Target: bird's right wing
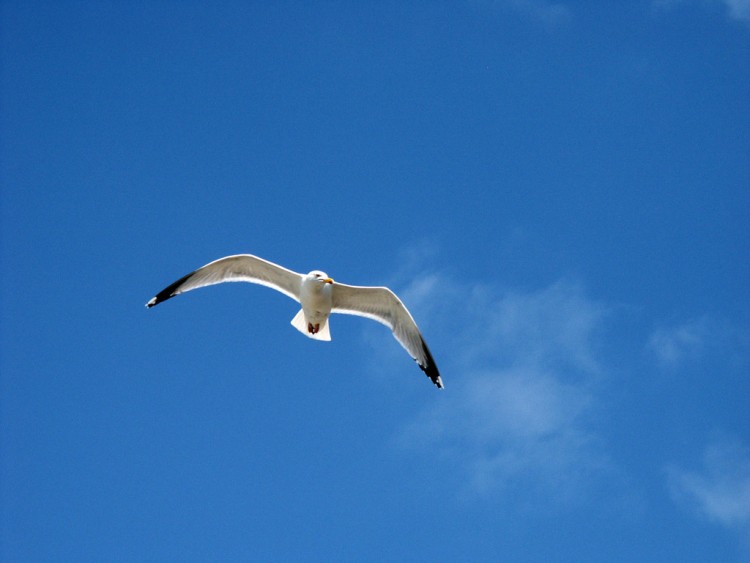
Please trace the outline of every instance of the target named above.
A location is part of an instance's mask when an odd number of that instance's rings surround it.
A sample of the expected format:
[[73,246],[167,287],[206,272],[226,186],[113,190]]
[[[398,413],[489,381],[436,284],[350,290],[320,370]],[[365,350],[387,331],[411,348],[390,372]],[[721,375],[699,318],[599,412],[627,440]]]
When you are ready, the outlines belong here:
[[385,287],[374,287],[352,286],[335,282],[333,286],[333,308],[331,312],[355,315],[369,318],[389,327],[397,340],[438,388],[443,388],[444,386],[437,367],[431,353],[411,315],[399,298],[389,289]]
[[252,255],[245,254],[225,257],[212,262],[181,278],[161,291],[147,303],[147,307],[152,307],[176,295],[198,288],[225,282],[236,282],[241,281],[259,284],[275,289],[299,302],[302,275]]

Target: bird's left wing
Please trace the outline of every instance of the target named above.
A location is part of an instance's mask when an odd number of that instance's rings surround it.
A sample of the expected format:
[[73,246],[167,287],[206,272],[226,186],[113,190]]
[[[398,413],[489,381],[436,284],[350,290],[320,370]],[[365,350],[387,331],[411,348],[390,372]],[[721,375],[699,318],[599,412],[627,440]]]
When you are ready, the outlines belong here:
[[167,287],[160,292],[147,303],[147,307],[152,307],[176,295],[195,289],[224,282],[236,282],[241,281],[259,284],[275,289],[297,301],[300,301],[299,294],[301,285],[302,275],[252,255],[245,254],[225,257],[212,262],[185,276]]
[[332,312],[362,316],[375,320],[389,327],[397,340],[406,350],[438,388],[444,388],[439,372],[432,356],[412,316],[398,297],[389,289],[385,287],[372,287],[352,286],[335,282],[332,289]]

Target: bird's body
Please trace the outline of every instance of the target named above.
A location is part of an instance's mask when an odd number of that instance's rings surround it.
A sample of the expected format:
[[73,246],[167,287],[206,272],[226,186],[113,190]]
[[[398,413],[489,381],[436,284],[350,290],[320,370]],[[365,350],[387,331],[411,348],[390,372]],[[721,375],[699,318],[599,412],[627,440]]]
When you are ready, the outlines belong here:
[[302,307],[299,314],[292,320],[292,325],[303,333],[312,338],[320,340],[330,341],[330,333],[328,325],[328,320],[333,306],[332,289],[333,281],[323,272],[315,271],[302,278],[300,289],[300,303]]
[[290,323],[309,338],[330,341],[329,317],[332,312],[357,315],[373,319],[389,327],[398,341],[407,351],[437,387],[444,388],[443,383],[431,354],[407,308],[389,288],[353,286],[337,283],[318,269],[303,275],[252,255],[233,255],[214,261],[183,277],[160,292],[146,304],[150,308],[176,295],[195,289],[224,282],[242,281],[264,285],[280,291],[300,303],[301,309]]

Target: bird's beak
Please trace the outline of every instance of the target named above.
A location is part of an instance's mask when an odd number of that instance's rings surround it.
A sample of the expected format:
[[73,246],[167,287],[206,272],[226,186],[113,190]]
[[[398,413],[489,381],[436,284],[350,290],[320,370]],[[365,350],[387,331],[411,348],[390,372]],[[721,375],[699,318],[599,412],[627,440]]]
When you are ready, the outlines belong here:
[[333,284],[334,282],[335,281],[331,278],[326,278],[322,280],[324,283]]

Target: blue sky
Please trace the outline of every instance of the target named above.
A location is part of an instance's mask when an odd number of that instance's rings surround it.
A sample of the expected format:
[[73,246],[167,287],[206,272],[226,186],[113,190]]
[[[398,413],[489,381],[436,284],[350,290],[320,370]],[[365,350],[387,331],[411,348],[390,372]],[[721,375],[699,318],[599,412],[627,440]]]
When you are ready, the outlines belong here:
[[[627,3],[526,0],[476,0],[451,2],[16,2],[0,3],[0,172],[2,227],[2,338],[0,388],[0,557],[5,561],[82,560],[750,561],[750,111],[750,4],[745,0],[648,0]],[[344,283],[389,286],[400,294],[421,327],[444,377],[445,391],[436,390],[381,325],[353,317],[334,317],[331,344],[305,339],[289,325],[297,304],[266,288],[236,283],[200,290],[147,311],[143,304],[168,283],[213,259],[250,252],[301,272],[320,268]]]

